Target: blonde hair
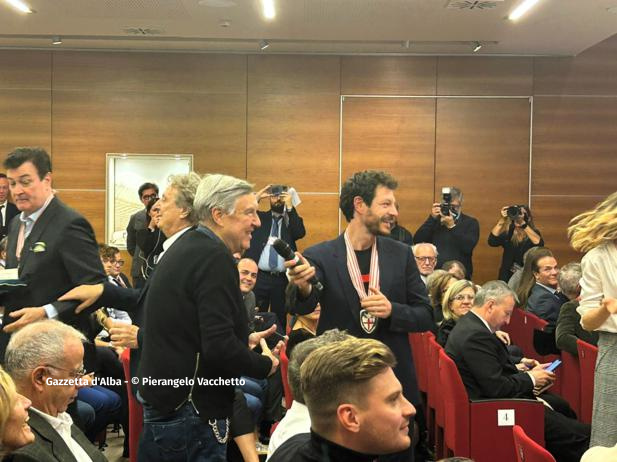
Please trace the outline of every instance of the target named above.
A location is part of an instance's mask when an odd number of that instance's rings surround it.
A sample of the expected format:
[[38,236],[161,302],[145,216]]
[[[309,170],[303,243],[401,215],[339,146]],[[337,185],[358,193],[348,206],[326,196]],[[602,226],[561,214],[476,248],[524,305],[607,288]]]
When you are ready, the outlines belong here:
[[2,440],[6,423],[10,415],[16,399],[16,389],[13,381],[0,365],[0,456],[4,455]]
[[463,279],[456,282],[449,287],[445,293],[442,300],[442,311],[444,320],[451,320],[458,321],[459,317],[452,311],[450,306],[456,296],[460,293],[467,288],[472,288],[475,294],[477,293],[477,289],[474,283],[468,280]]
[[372,339],[352,338],[321,347],[312,352],[302,364],[300,371],[301,387],[304,399],[308,407],[313,428],[321,434],[329,434],[334,427],[337,409],[340,404],[349,403],[362,407],[368,392],[367,385],[370,380],[387,369],[395,366],[396,360],[390,349],[380,341]]
[[617,192],[614,192],[603,201],[599,203],[592,209],[582,213],[572,219],[568,228],[568,236],[572,247],[576,250],[582,252],[587,252],[605,242],[617,240]]
[[441,301],[446,288],[448,283],[452,279],[456,279],[453,275],[442,269],[438,270],[435,270],[432,274],[428,276],[427,281],[427,289],[431,303],[434,309],[436,309]]

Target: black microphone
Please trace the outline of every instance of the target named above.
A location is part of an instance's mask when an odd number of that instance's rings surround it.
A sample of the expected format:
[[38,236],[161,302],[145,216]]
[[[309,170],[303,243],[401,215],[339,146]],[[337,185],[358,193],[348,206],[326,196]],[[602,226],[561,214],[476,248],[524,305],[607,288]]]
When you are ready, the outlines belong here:
[[[300,263],[299,257],[295,254],[287,242],[277,237],[274,241],[272,245],[277,253],[286,261],[295,261],[294,267],[295,266]],[[319,291],[323,290],[323,286],[319,280],[314,276],[308,281]]]

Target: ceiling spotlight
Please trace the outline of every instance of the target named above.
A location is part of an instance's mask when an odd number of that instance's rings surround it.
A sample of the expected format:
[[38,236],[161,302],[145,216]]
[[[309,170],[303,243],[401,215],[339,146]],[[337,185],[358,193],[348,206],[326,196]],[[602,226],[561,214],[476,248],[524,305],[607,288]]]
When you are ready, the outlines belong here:
[[401,45],[403,48],[408,49],[410,48],[411,42],[410,40],[406,40],[402,42]]
[[508,17],[509,20],[514,21],[518,20],[521,17],[536,4],[539,0],[524,0],[519,6],[513,10]]
[[8,4],[19,11],[23,13],[33,13],[33,10],[20,0],[5,0]]
[[269,47],[270,45],[270,43],[269,42],[265,40],[261,40],[259,43],[260,50],[263,51]]
[[476,41],[474,42],[473,43],[474,48],[473,51],[474,53],[479,51],[482,47],[482,44],[480,42]]
[[52,39],[52,45],[58,45],[62,44],[62,41],[61,37],[57,36],[54,36]]
[[276,15],[274,3],[274,0],[261,0],[262,4],[263,14],[264,17],[269,20],[273,19]]

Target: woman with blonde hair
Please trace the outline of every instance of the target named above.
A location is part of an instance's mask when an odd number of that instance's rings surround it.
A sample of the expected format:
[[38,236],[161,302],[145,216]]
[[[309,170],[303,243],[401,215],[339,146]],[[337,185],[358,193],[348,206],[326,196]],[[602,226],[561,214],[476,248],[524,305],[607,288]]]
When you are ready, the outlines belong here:
[[446,291],[457,279],[451,274],[444,270],[436,270],[427,277],[427,289],[430,300],[434,310],[434,319],[437,324],[443,320],[442,307],[442,300]]
[[617,262],[617,191],[594,208],[579,215],[572,219],[568,231],[571,245],[575,250],[586,253],[581,262],[582,270],[580,304],[577,310],[581,315],[581,324],[585,330],[599,332],[598,346],[599,350],[596,364],[591,439],[590,446],[614,446],[617,442]]
[[442,299],[442,304],[443,320],[440,324],[437,331],[436,340],[441,346],[445,346],[450,333],[460,318],[469,312],[473,304],[477,290],[476,286],[470,281],[462,279],[455,282],[447,289]]
[[33,442],[35,437],[27,423],[28,419],[28,409],[31,404],[30,400],[17,393],[13,381],[9,375],[0,366],[0,458],[19,448]]

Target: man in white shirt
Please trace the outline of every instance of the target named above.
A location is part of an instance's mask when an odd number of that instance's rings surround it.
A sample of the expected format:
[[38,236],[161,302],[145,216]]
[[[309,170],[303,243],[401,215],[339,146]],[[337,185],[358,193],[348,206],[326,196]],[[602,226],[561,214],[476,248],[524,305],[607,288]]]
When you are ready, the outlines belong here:
[[419,243],[412,246],[412,250],[421,278],[425,285],[427,284],[427,278],[434,272],[437,261],[438,252],[436,246],[430,243]]
[[281,446],[285,441],[298,434],[310,432],[311,422],[309,413],[302,394],[300,383],[300,369],[304,361],[309,355],[313,351],[320,347],[350,338],[352,337],[344,331],[333,329],[323,333],[321,336],[307,340],[299,344],[289,353],[291,356],[289,360],[288,373],[288,381],[294,399],[290,408],[280,422],[271,436],[268,448],[268,460],[277,448]]
[[8,233],[8,225],[13,217],[19,214],[19,211],[13,203],[8,202],[9,190],[9,183],[6,174],[0,172],[0,239],[4,238]]
[[29,424],[36,437],[34,442],[20,449],[13,454],[13,461],[103,462],[107,460],[75,425],[66,410],[69,404],[76,399],[78,390],[88,382],[87,377],[83,375],[83,349],[82,342],[86,339],[79,331],[56,320],[44,320],[27,325],[13,335],[6,350],[5,365],[7,371],[15,381],[18,392],[33,402],[29,412]]

